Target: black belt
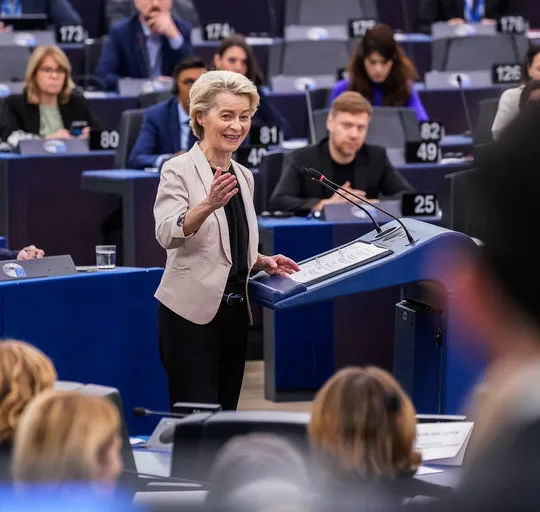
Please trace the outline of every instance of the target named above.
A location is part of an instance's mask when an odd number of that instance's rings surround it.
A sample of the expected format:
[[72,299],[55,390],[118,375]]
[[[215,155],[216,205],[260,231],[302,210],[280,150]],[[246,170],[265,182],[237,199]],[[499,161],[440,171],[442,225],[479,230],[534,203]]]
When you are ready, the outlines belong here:
[[244,294],[238,293],[225,293],[222,298],[222,302],[228,306],[232,306],[243,303],[245,298]]

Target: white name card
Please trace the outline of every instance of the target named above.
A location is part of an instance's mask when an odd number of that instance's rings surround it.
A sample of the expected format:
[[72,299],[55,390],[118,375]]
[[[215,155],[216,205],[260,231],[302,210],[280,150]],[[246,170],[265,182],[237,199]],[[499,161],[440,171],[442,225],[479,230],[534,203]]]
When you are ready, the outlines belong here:
[[466,448],[471,436],[474,424],[473,422],[451,422],[449,423],[426,423],[417,425],[417,433],[416,450],[421,453],[423,461],[431,461],[437,464],[459,466],[462,464]]

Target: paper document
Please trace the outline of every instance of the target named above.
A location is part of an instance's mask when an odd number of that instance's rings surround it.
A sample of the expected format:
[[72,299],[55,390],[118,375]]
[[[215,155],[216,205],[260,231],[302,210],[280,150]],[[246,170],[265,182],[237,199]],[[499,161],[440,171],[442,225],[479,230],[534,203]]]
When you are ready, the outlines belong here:
[[441,469],[435,468],[428,466],[421,466],[417,469],[416,475],[425,475],[432,474],[441,473],[444,471]]
[[461,465],[464,457],[466,448],[470,438],[473,429],[474,423],[470,422],[452,422],[450,423],[426,423],[417,425],[417,433],[416,450],[421,453],[423,461],[436,461],[437,464],[450,465]]
[[362,242],[356,242],[338,249],[327,254],[308,261],[300,265],[300,271],[293,274],[289,277],[294,281],[305,284],[346,269],[384,253],[388,251],[388,249]]

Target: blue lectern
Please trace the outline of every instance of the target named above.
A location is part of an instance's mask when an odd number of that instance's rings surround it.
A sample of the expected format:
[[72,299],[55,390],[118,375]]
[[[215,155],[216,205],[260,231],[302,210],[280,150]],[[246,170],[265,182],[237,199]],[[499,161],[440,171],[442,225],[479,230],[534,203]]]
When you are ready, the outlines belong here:
[[[413,219],[400,219],[414,238],[412,245],[396,220],[383,227],[391,232],[379,238],[374,230],[355,241],[372,243],[380,248],[379,255],[337,271],[332,265],[323,277],[301,281],[263,274],[255,277],[250,284],[251,299],[263,306],[264,324],[265,392],[267,398],[276,401],[308,399],[340,366],[350,364],[376,364],[393,371],[411,395],[420,413],[456,413],[466,395],[480,375],[483,365],[479,357],[475,362],[467,354],[467,335],[459,326],[452,309],[452,280],[443,270],[443,261],[456,255],[457,251],[477,251],[476,243],[468,236]],[[355,325],[355,296],[401,286],[401,301],[394,310],[385,311],[383,317]],[[376,323],[396,322],[395,347],[381,349],[386,353],[380,354],[376,332]],[[301,263],[302,268],[313,268],[314,262],[323,262],[347,250],[350,243]],[[338,301],[342,297],[339,315],[328,315],[328,301]],[[347,356],[336,357],[343,338],[348,339]],[[347,330],[342,327],[343,319],[349,319]]]

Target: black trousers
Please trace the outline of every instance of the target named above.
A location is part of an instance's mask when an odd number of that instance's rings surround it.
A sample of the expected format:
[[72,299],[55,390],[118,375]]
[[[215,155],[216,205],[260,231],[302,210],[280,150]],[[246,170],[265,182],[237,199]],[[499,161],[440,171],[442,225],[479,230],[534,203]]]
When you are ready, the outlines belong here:
[[206,325],[195,324],[181,317],[160,303],[158,307],[158,318],[160,358],[168,378],[169,398],[170,406],[177,402],[216,403],[220,404],[223,410],[236,410],[241,389],[245,365],[248,330],[248,317],[246,302],[231,307],[222,303],[215,318]]

